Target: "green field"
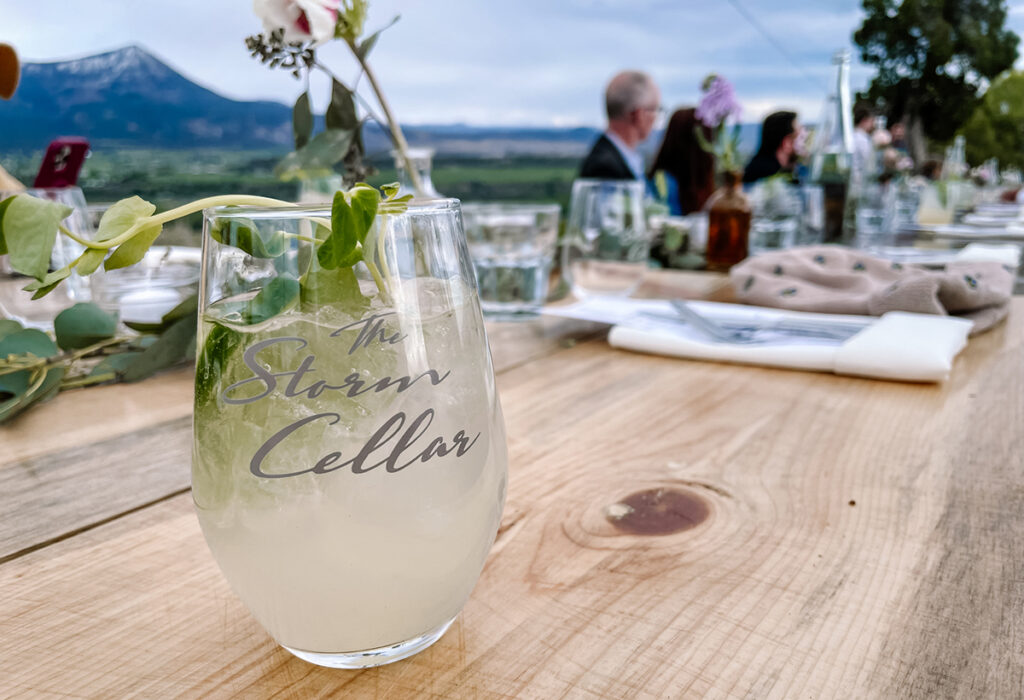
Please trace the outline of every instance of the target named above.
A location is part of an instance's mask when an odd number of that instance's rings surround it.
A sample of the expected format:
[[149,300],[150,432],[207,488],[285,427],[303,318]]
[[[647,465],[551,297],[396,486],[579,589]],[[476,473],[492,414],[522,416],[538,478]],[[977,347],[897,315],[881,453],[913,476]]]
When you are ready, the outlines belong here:
[[[239,193],[293,200],[299,191],[297,182],[281,182],[273,175],[273,168],[283,154],[276,152],[250,151],[205,151],[128,150],[92,152],[83,168],[79,182],[90,205],[108,203],[135,194],[154,203],[162,210],[203,197],[231,193]],[[501,159],[453,158],[437,157],[434,162],[433,181],[439,193],[465,201],[556,202],[567,208],[571,185],[579,165],[575,159],[534,158],[522,157]],[[43,153],[0,158],[0,164],[22,182],[31,183]],[[198,234],[201,229],[201,216],[197,214],[165,232],[160,241],[169,244],[198,243]],[[395,181],[397,176],[392,163],[370,161],[380,169],[369,181],[378,185]]]

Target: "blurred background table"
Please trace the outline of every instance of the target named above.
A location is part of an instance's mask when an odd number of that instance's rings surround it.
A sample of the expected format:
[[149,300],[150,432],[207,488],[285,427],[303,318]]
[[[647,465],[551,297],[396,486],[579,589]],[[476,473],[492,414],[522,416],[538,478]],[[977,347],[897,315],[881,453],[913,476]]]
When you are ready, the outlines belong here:
[[[1024,300],[1016,299],[1009,323],[971,341],[945,386],[912,385],[645,356],[610,349],[600,326],[556,319],[488,326],[508,430],[511,481],[503,521],[486,568],[463,614],[437,645],[403,662],[357,673],[309,666],[278,647],[233,596],[203,542],[188,492],[192,379],[188,371],[170,372],[146,382],[68,392],[0,430],[0,695],[7,697],[329,697],[710,697],[1016,697],[1024,686],[1024,498],[1020,455],[1024,453]],[[711,297],[725,293],[720,276],[653,273],[645,293]],[[701,521],[671,534],[638,534],[686,525],[686,515]]]

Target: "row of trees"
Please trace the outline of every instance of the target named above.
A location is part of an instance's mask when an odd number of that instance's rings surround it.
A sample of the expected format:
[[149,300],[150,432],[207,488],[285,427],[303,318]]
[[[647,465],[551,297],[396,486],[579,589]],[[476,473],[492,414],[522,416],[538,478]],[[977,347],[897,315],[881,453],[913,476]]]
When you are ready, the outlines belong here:
[[878,71],[863,97],[877,104],[891,121],[903,121],[907,129],[908,147],[917,161],[924,160],[930,147],[947,143],[958,133],[965,133],[968,145],[968,158],[974,165],[990,157],[998,157],[1001,163],[1024,168],[1024,72],[1010,72],[1018,55],[1019,36],[1005,26],[1008,11],[1006,0],[861,0],[866,18],[853,36],[865,63],[877,66]]

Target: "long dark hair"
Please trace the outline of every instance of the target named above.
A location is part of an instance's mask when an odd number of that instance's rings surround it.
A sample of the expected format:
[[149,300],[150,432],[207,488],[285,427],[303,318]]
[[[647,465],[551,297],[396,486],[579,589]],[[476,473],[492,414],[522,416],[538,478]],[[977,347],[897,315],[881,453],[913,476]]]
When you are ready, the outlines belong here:
[[763,122],[761,134],[761,142],[756,156],[774,158],[784,139],[794,132],[794,125],[797,115],[794,111],[780,111],[768,115]]
[[706,140],[712,140],[711,129],[697,121],[694,108],[683,108],[675,111],[671,117],[665,132],[663,140],[650,171],[652,177],[659,169],[670,174],[677,180],[680,207],[683,214],[699,211],[714,190],[714,158],[699,145],[695,132],[696,127],[702,129]]

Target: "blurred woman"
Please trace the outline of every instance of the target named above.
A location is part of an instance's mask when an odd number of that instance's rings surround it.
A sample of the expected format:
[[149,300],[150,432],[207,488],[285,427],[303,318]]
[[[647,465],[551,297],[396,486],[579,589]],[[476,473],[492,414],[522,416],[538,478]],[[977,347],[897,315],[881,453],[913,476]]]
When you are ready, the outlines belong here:
[[759,149],[747,166],[744,173],[743,181],[746,185],[782,172],[792,174],[798,157],[797,147],[800,131],[796,113],[789,111],[781,111],[768,115],[763,122]]
[[[666,198],[672,215],[684,215],[699,211],[714,190],[714,157],[702,148],[694,130],[699,127],[708,142],[712,137],[711,130],[696,120],[694,107],[676,110],[671,117],[655,160],[649,171],[649,176],[656,190]],[[664,182],[666,192],[660,192],[659,182]]]

